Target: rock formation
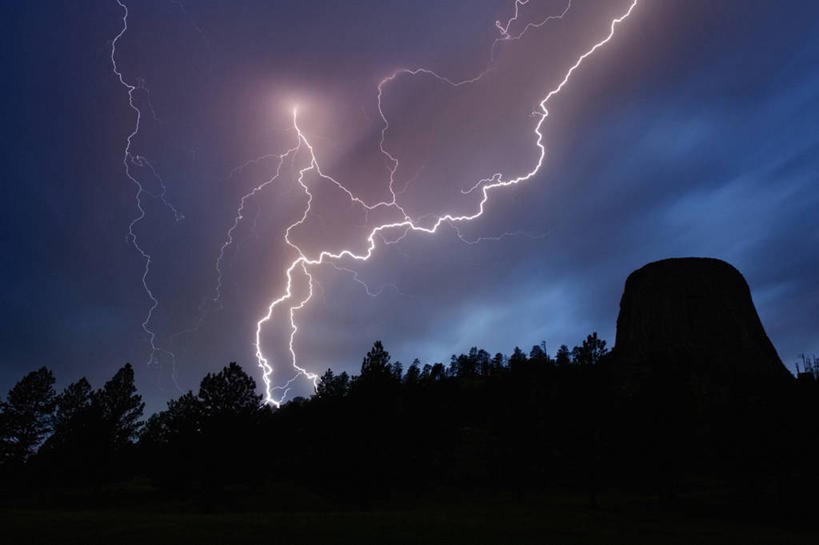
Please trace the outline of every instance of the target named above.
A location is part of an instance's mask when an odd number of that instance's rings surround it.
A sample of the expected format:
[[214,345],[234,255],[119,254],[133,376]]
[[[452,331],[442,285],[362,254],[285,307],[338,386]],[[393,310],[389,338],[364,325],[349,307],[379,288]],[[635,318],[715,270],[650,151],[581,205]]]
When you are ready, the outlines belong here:
[[754,306],[748,285],[739,271],[725,261],[709,258],[674,258],[651,263],[629,274],[620,304],[614,353],[616,364],[632,381],[642,376],[670,373],[681,378],[706,395],[724,393],[739,386],[766,384],[785,384],[793,378],[783,365],[773,345],[766,334]]

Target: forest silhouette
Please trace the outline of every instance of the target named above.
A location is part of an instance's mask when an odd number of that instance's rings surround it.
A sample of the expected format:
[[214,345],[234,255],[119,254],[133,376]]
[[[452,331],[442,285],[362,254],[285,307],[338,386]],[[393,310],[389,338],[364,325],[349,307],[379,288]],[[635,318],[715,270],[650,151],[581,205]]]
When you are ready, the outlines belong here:
[[543,343],[527,352],[517,348],[508,356],[474,348],[445,364],[395,363],[379,340],[364,357],[358,376],[326,370],[311,398],[296,398],[277,409],[263,404],[254,380],[235,362],[203,378],[198,390],[169,401],[166,409],[143,420],[144,404],[135,388],[133,369],[128,363],[97,391],[83,378],[56,394],[54,374],[45,367],[27,374],[10,390],[0,413],[0,440],[3,502],[7,504],[52,505],[117,501],[116,484],[147,481],[157,497],[189,499],[199,508],[210,510],[242,508],[244,497],[263,502],[269,510],[324,506],[367,510],[400,501],[424,501],[440,494],[525,496],[556,487],[582,492],[591,506],[598,505],[601,491],[616,489],[651,495],[661,504],[715,492],[736,505],[783,515],[800,513],[810,504],[819,476],[813,453],[817,452],[819,385],[811,369],[783,388],[770,388],[705,404],[683,382],[659,365],[637,393],[624,394],[625,383],[617,377],[616,356],[594,332],[571,350],[563,344],[552,357]]

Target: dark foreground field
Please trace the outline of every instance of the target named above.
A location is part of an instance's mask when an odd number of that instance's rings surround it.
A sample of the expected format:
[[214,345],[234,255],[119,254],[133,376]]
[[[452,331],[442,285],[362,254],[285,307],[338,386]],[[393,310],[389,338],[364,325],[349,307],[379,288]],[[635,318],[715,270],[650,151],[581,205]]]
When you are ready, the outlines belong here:
[[819,531],[802,529],[783,522],[749,521],[753,518],[716,516],[701,506],[695,509],[681,505],[663,509],[651,498],[605,498],[601,508],[591,509],[585,498],[564,496],[560,498],[456,502],[422,507],[373,511],[267,513],[263,511],[213,514],[172,512],[158,505],[148,510],[101,509],[89,510],[5,510],[0,515],[3,544],[122,544],[156,545],[164,543],[185,544],[298,544],[302,543],[399,544],[523,544],[527,543],[588,544],[812,544],[819,543]]

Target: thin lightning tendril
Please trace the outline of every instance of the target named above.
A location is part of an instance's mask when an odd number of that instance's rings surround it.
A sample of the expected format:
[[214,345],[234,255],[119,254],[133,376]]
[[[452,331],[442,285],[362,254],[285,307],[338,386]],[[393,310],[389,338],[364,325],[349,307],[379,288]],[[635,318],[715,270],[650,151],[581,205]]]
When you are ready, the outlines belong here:
[[[233,235],[239,224],[244,218],[243,214],[247,201],[279,178],[283,164],[287,158],[298,151],[301,145],[301,140],[296,145],[283,153],[277,156],[277,165],[273,176],[255,187],[249,192],[242,196],[232,224],[228,230],[224,241],[219,250],[215,266],[217,273],[217,282],[213,299],[211,300],[215,303],[220,303],[223,277],[222,264],[226,250],[233,242]],[[268,155],[267,157],[273,157],[273,155]]]
[[135,226],[144,219],[146,214],[142,201],[144,190],[142,183],[131,173],[131,163],[141,166],[142,162],[139,156],[134,157],[131,152],[132,142],[140,130],[141,118],[141,111],[135,102],[134,93],[138,87],[126,81],[116,62],[116,51],[117,43],[128,30],[128,8],[122,1],[116,0],[124,12],[122,17],[123,27],[113,40],[111,48],[111,61],[114,73],[118,79],[120,84],[127,89],[129,106],[137,116],[131,133],[127,137],[122,162],[124,166],[126,176],[138,189],[135,197],[138,214],[128,225],[129,240],[145,262],[141,279],[143,287],[151,303],[144,320],[141,325],[149,340],[151,348],[151,362],[159,349],[156,344],[156,333],[148,327],[153,314],[159,303],[149,286],[147,280],[152,260],[150,255],[142,248],[134,231]]
[[508,19],[505,25],[498,20],[495,24],[501,36],[494,41],[491,48],[490,59],[490,63],[495,61],[495,51],[498,44],[504,42],[519,40],[530,30],[540,28],[550,21],[561,20],[568,12],[572,6],[572,0],[568,0],[565,8],[560,14],[549,16],[542,20],[536,23],[528,22],[518,34],[513,35],[509,33],[510,26],[518,19],[520,7],[529,3],[529,0],[515,0],[514,15]]
[[161,201],[173,214],[176,222],[182,222],[185,218],[184,214],[173,205],[167,198],[167,187],[163,178],[159,173],[153,163],[144,156],[137,156],[138,164],[145,166],[150,170],[156,180],[159,182],[161,190],[158,195],[154,195],[146,191],[145,192],[150,194],[155,198]]
[[376,290],[373,290],[360,276],[358,272],[352,269],[338,265],[332,262],[327,262],[331,267],[340,272],[346,272],[351,274],[353,281],[361,285],[367,295],[374,298],[380,296],[387,287],[393,288],[399,295],[406,295],[401,292],[396,284],[392,283],[388,283],[381,286]]
[[510,36],[508,31],[512,23],[518,19],[520,7],[528,4],[529,0],[515,0],[514,5],[514,13],[512,17],[508,19],[504,26],[499,19],[495,21],[495,25],[499,31],[501,35],[501,39],[509,39]]
[[498,235],[480,236],[474,239],[469,239],[464,236],[459,227],[455,224],[451,224],[452,227],[457,237],[463,242],[468,245],[474,245],[488,241],[500,241],[507,238],[518,237],[526,238],[532,240],[537,240],[542,239],[548,236],[546,232],[535,234],[525,231],[519,231],[505,232]]
[[[176,221],[183,221],[184,215],[166,198],[167,186],[152,162],[145,157],[132,151],[134,140],[139,133],[142,122],[142,111],[136,102],[135,93],[141,90],[145,95],[148,106],[153,118],[158,119],[150,99],[150,92],[140,77],[136,85],[128,82],[125,78],[116,61],[117,45],[128,30],[128,21],[129,11],[127,5],[121,0],[115,1],[123,11],[122,20],[122,28],[112,41],[110,57],[113,72],[119,83],[127,91],[129,108],[133,111],[136,117],[133,127],[126,138],[122,158],[125,175],[136,187],[135,199],[137,214],[129,223],[127,239],[136,250],[144,262],[141,277],[142,288],[150,301],[149,307],[140,326],[147,337],[150,347],[148,365],[159,363],[159,355],[163,354],[170,359],[171,367],[170,376],[175,386],[179,390],[176,373],[176,359],[175,354],[159,345],[156,332],[150,326],[153,316],[159,305],[159,301],[150,287],[148,280],[151,271],[152,257],[140,243],[135,230],[137,225],[145,219],[146,215],[143,198],[146,194],[160,200],[173,214]],[[155,195],[146,190],[139,178],[133,171],[133,167],[148,169],[160,184],[161,192]]]

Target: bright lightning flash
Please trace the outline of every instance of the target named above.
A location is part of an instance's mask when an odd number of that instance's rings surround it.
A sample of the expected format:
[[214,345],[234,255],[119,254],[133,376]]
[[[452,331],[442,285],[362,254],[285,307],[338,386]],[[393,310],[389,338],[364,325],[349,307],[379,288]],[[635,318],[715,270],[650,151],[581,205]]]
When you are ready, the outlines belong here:
[[[538,149],[538,159],[532,169],[520,176],[506,179],[499,173],[474,185],[468,192],[480,189],[482,195],[476,212],[465,215],[446,214],[436,217],[429,228],[417,224],[417,220],[410,217],[398,203],[398,197],[394,189],[394,179],[398,166],[398,159],[384,148],[385,135],[389,129],[389,123],[382,109],[381,99],[384,87],[402,76],[416,76],[420,74],[431,76],[450,86],[468,85],[480,79],[488,69],[472,79],[454,81],[425,68],[401,69],[382,80],[377,87],[378,108],[383,124],[379,145],[381,153],[389,160],[389,189],[392,200],[368,204],[348,190],[345,186],[322,171],[314,149],[300,127],[298,120],[298,109],[294,108],[292,114],[293,129],[298,137],[298,145],[279,157],[283,158],[304,146],[309,154],[309,165],[299,170],[297,181],[306,196],[306,205],[301,217],[285,230],[284,241],[298,254],[286,270],[286,285],[284,293],[268,305],[266,313],[257,321],[255,335],[255,350],[265,386],[265,401],[278,407],[284,400],[292,383],[301,376],[312,382],[315,387],[319,377],[299,364],[294,344],[299,328],[295,315],[308,304],[313,294],[313,279],[310,267],[347,259],[367,262],[377,247],[376,236],[380,237],[385,244],[395,243],[411,231],[434,234],[444,222],[457,228],[457,224],[472,221],[483,214],[491,192],[499,188],[508,187],[530,180],[541,170],[546,154],[543,138],[542,127],[549,113],[547,107],[550,100],[564,89],[573,74],[586,59],[611,40],[617,27],[630,16],[640,0],[633,0],[626,12],[611,21],[608,34],[579,57],[556,87],[549,91],[540,101],[536,112],[537,122],[534,129],[535,142]],[[373,228],[366,237],[367,247],[362,254],[349,249],[337,251],[322,250],[314,257],[309,257],[290,237],[291,232],[306,221],[311,211],[313,195],[304,178],[309,171],[340,188],[351,201],[369,211],[382,207],[394,209],[404,217],[399,221],[381,224]],[[262,348],[262,331],[280,305],[286,307],[289,318],[290,332],[288,346],[291,363],[296,375],[281,386],[274,386],[272,382],[273,367]],[[546,22],[528,24],[520,34],[509,35],[509,27],[518,17],[520,7],[527,4],[529,0],[515,0],[515,15],[504,24],[496,23],[501,35],[500,41],[520,38],[528,29],[538,27]],[[307,286],[306,294],[296,298],[293,285],[297,278]],[[233,230],[240,219],[245,200],[251,196],[252,192],[242,199]],[[397,231],[401,233],[397,238],[387,240],[386,234]],[[571,7],[570,1],[562,14],[551,19],[560,19]]]
[[[529,22],[515,34],[509,30],[520,18],[522,9],[530,0],[515,0],[514,13],[506,22],[495,21],[500,36],[492,43],[488,66],[476,76],[462,80],[453,80],[426,68],[402,68],[381,80],[377,87],[377,108],[382,124],[378,148],[388,163],[390,200],[370,204],[358,197],[343,184],[321,169],[315,150],[299,125],[298,107],[292,108],[292,127],[297,139],[294,145],[279,155],[271,154],[252,160],[234,169],[230,176],[252,163],[275,158],[277,162],[273,176],[253,188],[241,198],[233,221],[218,252],[216,262],[217,282],[211,301],[219,305],[222,294],[222,266],[226,249],[233,243],[235,230],[243,219],[247,201],[278,179],[286,160],[294,161],[305,151],[308,157],[307,165],[298,170],[297,182],[306,197],[306,204],[301,217],[285,229],[284,241],[297,255],[285,271],[286,281],[284,293],[269,303],[266,313],[256,322],[254,347],[265,388],[265,402],[279,407],[293,384],[300,376],[317,385],[319,376],[299,365],[295,344],[298,331],[297,314],[313,299],[314,285],[311,267],[328,264],[338,270],[351,273],[355,281],[362,285],[370,296],[377,296],[381,290],[374,292],[359,278],[357,272],[337,263],[346,259],[365,262],[374,254],[378,237],[387,245],[397,243],[412,231],[435,235],[442,224],[450,225],[462,241],[472,244],[485,240],[499,240],[504,237],[521,235],[537,238],[541,237],[516,232],[470,240],[463,237],[457,224],[470,222],[483,214],[492,191],[530,180],[541,171],[546,153],[541,129],[549,113],[547,107],[550,100],[564,89],[573,74],[588,57],[611,40],[617,27],[631,15],[640,0],[632,0],[626,12],[610,21],[608,34],[579,57],[556,87],[547,92],[532,115],[537,119],[533,132],[538,155],[535,165],[523,175],[507,179],[499,172],[478,181],[460,193],[467,194],[480,190],[481,198],[475,213],[463,215],[443,214],[424,226],[419,223],[429,217],[411,218],[398,202],[401,192],[394,187],[399,161],[385,146],[385,137],[391,127],[382,107],[383,92],[386,87],[402,77],[427,76],[453,87],[473,84],[493,69],[496,48],[501,43],[520,39],[530,30],[540,28],[548,22],[562,19],[572,7],[572,0],[568,0],[562,12],[537,22]],[[137,214],[129,224],[128,239],[143,260],[141,282],[150,304],[141,326],[149,341],[151,350],[149,363],[155,363],[160,353],[175,361],[174,354],[158,346],[156,333],[149,325],[160,303],[148,283],[153,258],[139,242],[135,228],[146,216],[144,201],[145,195],[157,198],[181,221],[184,217],[166,198],[165,182],[148,159],[133,152],[134,140],[141,130],[142,112],[137,102],[137,93],[142,91],[153,115],[149,92],[140,79],[136,85],[128,82],[116,62],[117,45],[128,29],[128,9],[122,0],[114,0],[123,9],[122,28],[112,41],[110,57],[114,75],[127,92],[129,106],[136,116],[135,123],[125,142],[122,159],[126,178],[135,185]],[[308,172],[342,191],[350,201],[367,213],[381,208],[396,211],[401,219],[373,227],[366,237],[366,248],[361,254],[347,248],[337,251],[322,250],[312,258],[291,239],[291,232],[306,222],[311,212],[313,194],[304,177]],[[274,385],[272,379],[274,369],[262,347],[262,333],[279,306],[286,309],[289,320],[288,348],[294,376],[281,385]],[[161,192],[158,196],[147,191],[135,169],[148,169],[161,186]],[[298,297],[294,286],[297,282],[306,285],[306,293]],[[205,317],[202,306],[196,327],[180,333],[196,330]]]

